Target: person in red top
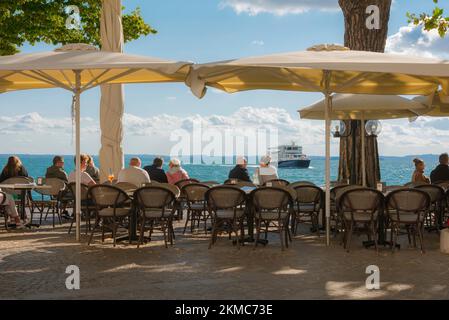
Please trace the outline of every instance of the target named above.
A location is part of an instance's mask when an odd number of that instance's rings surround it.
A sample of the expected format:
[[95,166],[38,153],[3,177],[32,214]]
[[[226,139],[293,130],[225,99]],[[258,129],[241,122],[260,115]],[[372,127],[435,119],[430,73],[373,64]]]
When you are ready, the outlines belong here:
[[169,165],[169,169],[166,173],[167,179],[169,184],[174,184],[181,180],[188,179],[189,179],[188,173],[181,167],[181,163],[179,159],[174,158],[170,160]]

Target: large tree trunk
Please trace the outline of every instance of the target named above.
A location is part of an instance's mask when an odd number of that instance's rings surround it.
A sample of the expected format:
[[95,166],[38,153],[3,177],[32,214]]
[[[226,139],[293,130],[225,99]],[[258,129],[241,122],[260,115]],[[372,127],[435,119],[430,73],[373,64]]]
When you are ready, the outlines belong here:
[[[384,52],[388,33],[388,23],[390,15],[391,0],[339,0],[339,4],[344,14],[345,26],[345,46],[352,50]],[[353,128],[351,136],[341,139],[340,146],[339,180],[360,184],[362,183],[361,164],[361,145],[360,133],[362,128],[361,121],[347,121],[346,125]],[[377,137],[371,137],[366,140],[366,176],[367,185],[371,187],[375,187],[377,183],[381,179],[380,172]],[[375,4],[379,9],[379,29],[369,29],[367,26],[367,20],[371,14],[366,12],[368,7]]]

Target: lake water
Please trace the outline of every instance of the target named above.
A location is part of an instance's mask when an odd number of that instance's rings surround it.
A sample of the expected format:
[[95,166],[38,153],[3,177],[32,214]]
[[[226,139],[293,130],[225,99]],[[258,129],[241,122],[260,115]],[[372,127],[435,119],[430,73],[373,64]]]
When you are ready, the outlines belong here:
[[[407,156],[405,157],[381,157],[380,161],[381,167],[382,181],[384,181],[389,185],[404,184],[410,181],[410,178],[414,169],[412,160],[415,156]],[[279,169],[279,174],[281,178],[291,181],[305,180],[313,182],[319,185],[324,184],[324,170],[325,162],[323,158],[319,157],[313,157],[310,168],[306,169]],[[196,178],[203,181],[208,180],[214,180],[220,182],[226,180],[229,172],[233,165],[191,165],[187,164],[183,166],[192,178]],[[51,155],[19,155],[24,165],[27,169],[30,175],[34,177],[44,176],[47,167],[51,165],[53,156]],[[426,174],[429,175],[431,170],[438,162],[438,156],[434,155],[419,156],[424,159],[427,165]],[[336,180],[338,172],[338,159],[333,158],[331,161],[331,174],[332,180]],[[65,161],[66,171],[69,172],[74,169],[73,156],[65,156]],[[154,156],[145,155],[140,156],[144,165],[151,164]],[[0,155],[0,163],[1,169],[5,165],[8,155]],[[254,173],[256,166],[249,166],[250,176]],[[132,155],[126,155],[125,158],[126,164]],[[165,170],[167,166],[168,160],[166,157]],[[97,164],[98,164],[98,158],[94,157]]]

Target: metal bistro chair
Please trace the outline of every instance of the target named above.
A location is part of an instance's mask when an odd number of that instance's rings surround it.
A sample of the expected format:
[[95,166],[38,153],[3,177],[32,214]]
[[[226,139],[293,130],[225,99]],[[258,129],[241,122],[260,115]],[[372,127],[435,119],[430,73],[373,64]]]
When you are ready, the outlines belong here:
[[297,182],[293,182],[289,184],[289,187],[294,188],[298,186],[315,186],[317,185],[312,182],[308,181],[295,181]]
[[[104,238],[105,228],[109,228],[112,233],[114,248],[116,245],[116,234],[119,226],[125,226],[124,224],[131,214],[131,198],[122,190],[114,186],[104,185],[95,185],[90,187],[88,192],[89,196],[92,200],[95,207],[95,212],[96,216],[94,228],[92,230],[88,245],[91,244],[95,230],[98,228],[101,221],[102,229],[102,242],[104,242]],[[131,244],[131,237],[130,242]]]
[[401,225],[406,228],[410,243],[410,234],[413,235],[414,246],[416,247],[416,234],[418,234],[421,247],[421,252],[424,253],[423,240],[424,219],[431,203],[431,199],[428,193],[419,189],[413,189],[403,188],[405,189],[395,190],[388,194],[386,200],[386,206],[389,215],[391,228],[391,235],[392,249],[394,252],[397,241],[397,237],[400,231]]
[[293,212],[292,223],[292,232],[296,235],[297,231],[297,227],[299,223],[306,222],[311,222],[313,228],[317,233],[320,237],[319,215],[323,207],[324,195],[324,191],[320,188],[316,186],[308,185],[300,185],[293,188],[297,194]]
[[429,194],[431,203],[430,202],[430,207],[425,218],[425,222],[428,231],[435,231],[433,230],[439,231],[442,226],[443,222],[444,208],[445,195],[445,191],[442,187],[435,185],[420,185],[414,188],[427,192]]
[[37,209],[38,213],[40,214],[39,225],[43,224],[42,223],[42,217],[45,212],[45,216],[44,220],[46,221],[50,211],[53,216],[52,223],[53,227],[55,227],[55,219],[57,214],[59,224],[62,224],[60,208],[60,202],[61,196],[63,192],[66,188],[66,184],[63,180],[56,178],[47,178],[45,181],[45,185],[50,186],[50,189],[37,189],[34,191],[40,195],[40,199],[36,200],[32,199],[32,205],[31,216],[30,220],[32,223],[35,210],[33,209]]
[[112,185],[124,191],[125,192],[133,191],[137,189],[139,187],[131,183],[127,182],[118,182],[115,184]]
[[[186,206],[186,198],[182,191],[180,195],[176,200],[174,204],[176,208],[176,214],[174,218],[176,220],[182,220],[183,218],[183,213]],[[200,181],[196,179],[192,178],[188,178],[190,179],[184,179],[179,181],[175,183],[175,186],[179,188],[180,191],[183,187],[188,184],[195,183],[200,183]]]
[[339,214],[339,210],[337,206],[339,197],[347,190],[356,189],[362,187],[359,185],[350,185],[342,183],[330,189],[330,199],[331,217],[331,221],[334,221],[334,237],[336,237],[338,232],[344,232],[344,223],[341,216]]
[[[378,190],[360,187],[355,189],[346,190],[339,198],[337,206],[345,226],[344,238],[344,248],[349,252],[352,236],[354,230],[368,234],[368,240],[374,240],[376,251],[378,251],[377,236],[378,217],[382,213],[384,202],[384,195]],[[364,225],[361,227],[357,227],[360,225]]]
[[271,179],[273,180],[266,181],[263,186],[269,186],[273,187],[280,186],[287,186],[291,183],[289,181],[282,179]]
[[256,187],[256,186],[253,182],[240,180],[241,179],[234,179],[233,178],[225,180],[224,185],[229,185],[241,188],[244,187]]
[[281,249],[284,250],[284,241],[287,248],[288,248],[290,237],[288,224],[290,215],[289,207],[292,202],[292,196],[287,190],[276,187],[263,187],[252,191],[251,196],[254,208],[256,229],[256,236],[255,247],[257,246],[260,238],[261,229],[263,223],[265,226],[265,237],[266,239],[271,226],[277,229],[271,232],[280,233]]
[[[224,232],[228,232],[230,240],[232,236],[232,232],[234,232],[236,236],[236,242],[239,249],[240,247],[240,242],[243,246],[244,230],[244,210],[243,206],[246,200],[246,193],[242,190],[236,187],[223,185],[210,188],[205,195],[207,206],[212,218],[212,230],[211,239],[209,245],[209,249],[216,243],[219,233]],[[240,237],[239,234],[239,228],[240,230]]]
[[[95,207],[92,201],[89,197],[89,193],[88,192],[89,188],[86,184],[81,184],[81,221],[84,217],[86,230],[86,236],[91,229],[91,218],[93,218],[93,214],[95,211]],[[67,189],[71,191],[70,192],[73,198],[73,209],[72,220],[68,232],[70,235],[73,225],[76,221],[76,183],[72,182],[67,185]]]
[[0,191],[0,215],[2,215],[4,219],[4,222],[5,230],[8,230],[8,215],[5,207],[6,197],[6,193]]
[[191,226],[191,233],[193,233],[196,223],[198,228],[199,228],[201,222],[204,222],[204,231],[207,235],[207,221],[210,217],[210,214],[207,209],[205,196],[206,192],[211,188],[205,184],[197,183],[186,184],[181,190],[181,192],[185,197],[187,205],[187,215],[183,233],[184,235],[187,228],[189,221]]
[[159,186],[148,186],[137,189],[134,193],[134,199],[140,214],[140,239],[137,248],[143,243],[146,224],[149,223],[150,241],[155,225],[159,225],[164,237],[165,248],[168,248],[168,241],[173,246],[173,236],[174,232],[173,227],[173,219],[174,207],[170,207],[176,199],[175,195],[172,191],[165,187]]

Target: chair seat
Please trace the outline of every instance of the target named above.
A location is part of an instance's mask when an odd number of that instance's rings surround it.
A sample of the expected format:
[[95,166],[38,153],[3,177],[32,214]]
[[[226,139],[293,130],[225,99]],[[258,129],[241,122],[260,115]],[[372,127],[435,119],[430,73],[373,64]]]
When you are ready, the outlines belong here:
[[[224,209],[222,210],[217,210],[216,213],[216,217],[220,219],[232,219],[234,216],[234,210],[232,209]],[[241,218],[244,214],[244,210],[242,209],[237,209],[236,212],[236,218]]]
[[[262,217],[260,218],[263,220],[278,220],[279,218],[279,213],[277,212],[262,212],[261,214],[257,213],[256,214],[256,218]],[[283,219],[287,218],[288,214],[288,212],[281,212],[280,215],[281,219]]]
[[144,214],[146,218],[154,219],[155,218],[167,218],[171,216],[172,214],[171,210],[167,210],[167,208],[163,213],[161,209],[146,209]]
[[[104,217],[113,217],[114,213],[114,208],[106,208],[99,211],[99,216]],[[116,208],[115,211],[116,216],[122,217],[126,216],[130,214],[130,208]]]
[[[391,215],[390,216],[391,221],[396,222],[413,223],[417,222],[418,216],[414,214],[400,214],[399,218],[401,219],[399,220],[397,219],[397,215],[395,214]],[[420,218],[421,223],[424,219],[424,215],[421,215]]]
[[205,206],[204,203],[191,203],[190,205],[190,209],[195,210],[205,210]]
[[295,203],[294,208],[295,211],[311,213],[309,212],[316,212],[317,210],[315,205],[313,204],[299,204],[301,205],[296,204]]
[[[367,222],[371,221],[371,214],[365,213],[354,213],[353,216],[354,217],[354,221],[361,222]],[[350,212],[345,212],[344,215],[345,220],[351,220],[352,218],[352,217]],[[378,215],[376,212],[374,215],[374,220],[377,220]]]

